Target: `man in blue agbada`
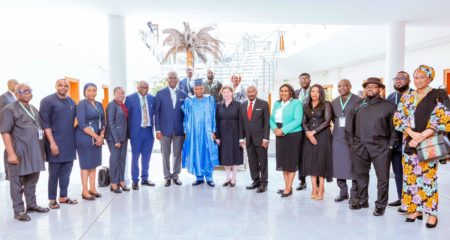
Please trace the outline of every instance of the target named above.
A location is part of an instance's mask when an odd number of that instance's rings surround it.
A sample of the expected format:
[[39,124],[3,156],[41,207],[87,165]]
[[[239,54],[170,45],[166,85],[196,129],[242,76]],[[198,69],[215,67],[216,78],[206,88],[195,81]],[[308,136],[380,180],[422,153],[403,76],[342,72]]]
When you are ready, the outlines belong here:
[[182,107],[183,112],[185,117],[183,122],[184,132],[186,136],[183,147],[182,156],[182,167],[187,169],[189,173],[195,175],[197,179],[192,185],[195,186],[202,184],[206,181],[209,186],[214,187],[213,174],[214,166],[219,165],[218,154],[218,148],[215,142],[215,133],[216,129],[215,112],[216,105],[214,97],[204,95],[203,79],[196,79],[194,86],[194,96],[186,99]]

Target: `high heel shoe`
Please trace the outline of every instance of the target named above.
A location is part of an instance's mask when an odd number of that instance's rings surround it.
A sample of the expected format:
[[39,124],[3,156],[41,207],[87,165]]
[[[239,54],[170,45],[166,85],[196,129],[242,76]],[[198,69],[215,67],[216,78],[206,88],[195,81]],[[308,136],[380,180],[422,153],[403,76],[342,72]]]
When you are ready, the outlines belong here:
[[120,189],[121,187],[122,191],[130,191],[130,187],[129,189],[125,184],[124,186],[120,185],[119,186]]
[[415,218],[411,218],[407,217],[405,220],[405,222],[415,222],[416,219],[421,220],[423,220],[423,214],[421,214],[417,215]]
[[226,181],[223,185],[223,187],[228,187],[226,186],[230,185],[231,181],[230,179],[230,181]]
[[99,193],[95,193],[90,191],[88,192],[96,198],[100,198],[103,196]]
[[317,195],[315,199],[316,200],[323,200],[324,196],[323,198],[323,195]]
[[116,187],[114,190],[111,186],[110,190],[111,192],[118,193],[122,193],[122,189],[121,191],[120,187]]
[[431,224],[427,222],[426,225],[427,228],[435,228],[436,227],[438,223],[438,219],[436,217],[436,222],[433,224]]
[[81,193],[82,199],[90,201],[95,200],[95,197],[93,196],[87,197],[82,194]]
[[236,185],[236,183],[234,183],[230,182],[230,187],[235,187]]
[[292,195],[292,189],[290,192],[286,193],[282,192],[284,193],[281,193],[281,197],[284,198],[289,196]]

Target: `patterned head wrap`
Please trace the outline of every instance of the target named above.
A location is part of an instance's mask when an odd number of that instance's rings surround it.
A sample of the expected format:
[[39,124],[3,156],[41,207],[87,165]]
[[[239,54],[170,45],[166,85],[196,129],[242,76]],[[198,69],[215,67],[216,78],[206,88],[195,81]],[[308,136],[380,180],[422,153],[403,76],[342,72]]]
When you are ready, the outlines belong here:
[[421,71],[425,73],[431,80],[432,82],[435,76],[435,72],[434,68],[426,65],[420,65],[414,72],[414,73],[418,71]]
[[86,93],[87,88],[92,86],[96,88],[97,90],[97,86],[93,83],[86,83],[84,86],[83,90],[83,94],[85,98],[86,96],[85,91]]

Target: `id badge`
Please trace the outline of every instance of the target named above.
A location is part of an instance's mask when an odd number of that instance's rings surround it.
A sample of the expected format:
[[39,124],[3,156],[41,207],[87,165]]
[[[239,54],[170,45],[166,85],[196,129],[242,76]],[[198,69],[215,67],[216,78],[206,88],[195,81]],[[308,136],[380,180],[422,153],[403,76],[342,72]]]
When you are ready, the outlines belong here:
[[38,131],[38,136],[39,140],[43,140],[44,138],[44,131],[43,130],[39,128]]
[[99,131],[101,131],[101,121],[99,121],[98,126]]
[[346,121],[346,117],[339,117],[339,127],[344,128],[345,126]]

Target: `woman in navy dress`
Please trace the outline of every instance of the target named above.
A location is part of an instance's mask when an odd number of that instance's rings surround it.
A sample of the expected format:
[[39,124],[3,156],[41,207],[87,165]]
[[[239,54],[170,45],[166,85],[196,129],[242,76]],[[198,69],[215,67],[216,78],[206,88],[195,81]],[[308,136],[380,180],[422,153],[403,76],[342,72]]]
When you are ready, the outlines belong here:
[[233,99],[233,88],[230,86],[224,86],[221,91],[224,101],[218,104],[216,110],[216,122],[217,126],[216,137],[216,141],[219,146],[219,160],[221,165],[225,167],[227,177],[223,186],[227,186],[234,187],[236,183],[237,166],[243,164],[243,150],[239,144],[239,132],[241,128],[241,112],[240,103],[234,100]]
[[[76,143],[81,172],[82,186],[82,198],[86,200],[93,200],[97,197],[102,197],[95,188],[96,168],[102,164],[102,146],[104,141],[105,129],[105,114],[101,103],[96,101],[97,89],[96,85],[92,83],[87,83],[84,87],[84,92],[85,99],[79,102],[76,112],[78,124],[76,132]],[[89,182],[89,191],[88,188],[88,180]]]

